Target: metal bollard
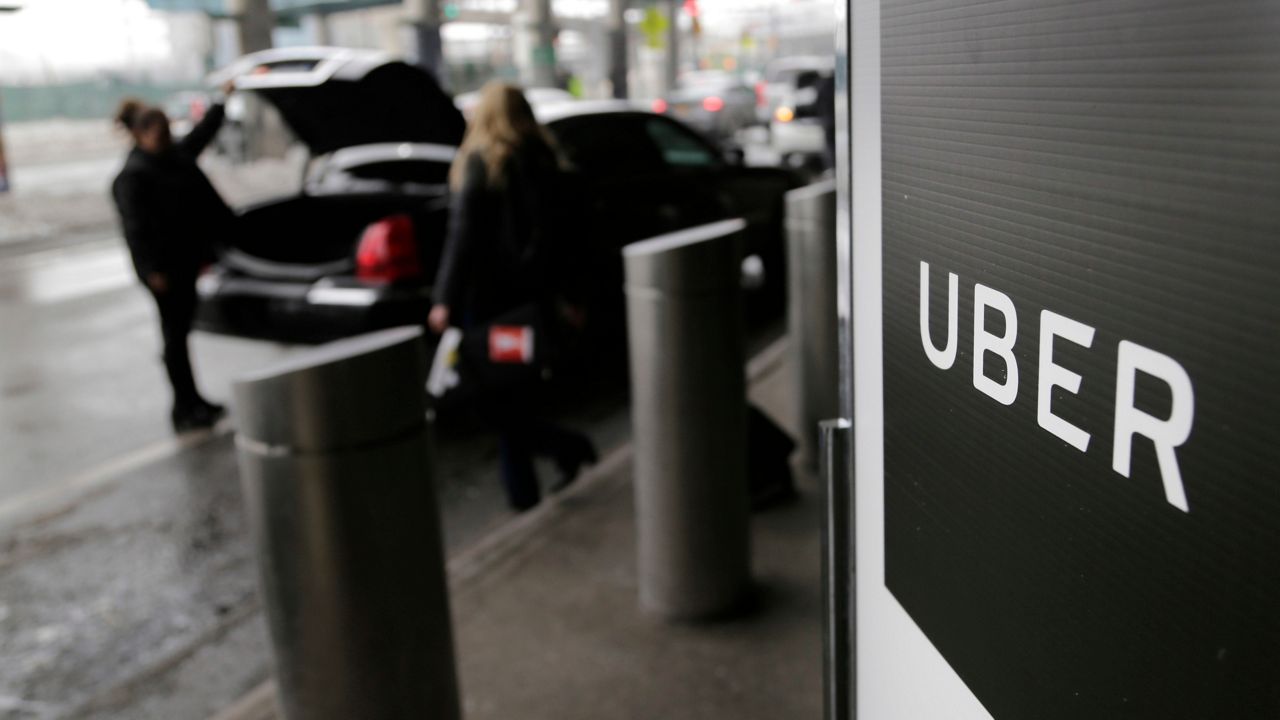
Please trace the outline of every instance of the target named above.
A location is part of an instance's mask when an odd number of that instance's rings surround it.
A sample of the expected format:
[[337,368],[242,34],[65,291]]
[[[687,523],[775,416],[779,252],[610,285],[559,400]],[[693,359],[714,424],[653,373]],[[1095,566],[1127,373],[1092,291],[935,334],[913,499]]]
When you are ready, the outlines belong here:
[[746,412],[743,327],[740,283],[741,235],[746,226],[741,220],[727,220],[633,244],[624,249],[633,411],[640,606],[672,621],[705,619],[734,610],[746,598],[750,583],[749,493],[746,472]]
[[787,196],[788,292],[788,329],[796,381],[797,408],[802,462],[811,470],[816,470],[819,457],[819,422],[838,414],[839,344],[837,309],[837,269],[835,225],[836,207],[836,185],[833,179],[790,191]]
[[271,633],[281,705],[287,720],[340,720],[459,719],[460,713],[439,515],[433,479],[424,391],[426,361],[420,328],[399,328],[328,344],[272,369],[243,378],[234,387],[238,453],[249,518],[259,560],[262,594]]

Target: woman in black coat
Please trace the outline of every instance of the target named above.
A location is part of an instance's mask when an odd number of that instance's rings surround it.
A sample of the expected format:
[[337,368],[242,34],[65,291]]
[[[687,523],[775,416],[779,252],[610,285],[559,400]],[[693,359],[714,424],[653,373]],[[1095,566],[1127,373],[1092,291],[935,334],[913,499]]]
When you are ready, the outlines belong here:
[[157,303],[164,346],[163,360],[173,391],[172,425],[177,432],[213,425],[225,410],[203,398],[197,390],[189,357],[188,340],[197,304],[195,285],[201,267],[212,260],[214,243],[224,241],[236,218],[195,161],[215,136],[226,114],[222,104],[214,104],[186,137],[176,143],[170,134],[169,120],[162,110],[135,100],[123,101],[115,120],[133,137],[134,145],[111,189],[137,275]]
[[[427,324],[438,333],[452,324],[464,330],[483,327],[507,313],[527,306],[540,308],[544,317],[561,316],[571,324],[581,324],[581,313],[564,300],[572,283],[562,275],[572,266],[563,259],[565,234],[556,219],[565,205],[557,190],[563,186],[556,154],[519,88],[497,82],[486,85],[449,177],[452,191],[449,229],[435,287],[435,302]],[[552,458],[560,470],[559,488],[573,481],[582,465],[596,460],[596,451],[585,435],[538,419],[529,393],[489,393],[483,395],[481,412],[499,432],[503,480],[511,506],[519,511],[536,505],[541,495],[533,463],[535,454]]]

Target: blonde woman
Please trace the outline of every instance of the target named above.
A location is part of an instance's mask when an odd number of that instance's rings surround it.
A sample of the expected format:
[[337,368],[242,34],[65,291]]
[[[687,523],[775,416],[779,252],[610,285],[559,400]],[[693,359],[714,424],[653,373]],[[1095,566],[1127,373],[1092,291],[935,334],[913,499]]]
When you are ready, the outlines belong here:
[[[568,198],[560,197],[560,170],[553,145],[518,87],[496,81],[485,86],[450,174],[451,204],[449,229],[435,287],[435,302],[427,323],[438,333],[451,325],[466,329],[484,326],[508,312],[531,304],[545,308],[553,315],[564,290],[562,281],[568,258],[559,257],[557,225]],[[561,472],[557,488],[572,482],[583,464],[596,461],[596,452],[585,435],[536,419],[532,387],[522,392],[482,393],[480,412],[499,433],[503,481],[512,508],[522,511],[538,503],[540,491],[533,464],[533,455],[552,457]]]

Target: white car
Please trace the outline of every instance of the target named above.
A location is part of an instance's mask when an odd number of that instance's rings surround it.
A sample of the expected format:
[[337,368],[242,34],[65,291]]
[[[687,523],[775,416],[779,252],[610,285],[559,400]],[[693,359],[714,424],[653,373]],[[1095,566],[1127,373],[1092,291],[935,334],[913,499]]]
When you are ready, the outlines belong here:
[[770,132],[770,147],[785,163],[796,166],[802,165],[823,154],[826,140],[817,103],[820,84],[834,72],[833,59],[829,56],[784,58],[773,62],[767,68],[763,87],[761,112],[767,112],[767,120]]

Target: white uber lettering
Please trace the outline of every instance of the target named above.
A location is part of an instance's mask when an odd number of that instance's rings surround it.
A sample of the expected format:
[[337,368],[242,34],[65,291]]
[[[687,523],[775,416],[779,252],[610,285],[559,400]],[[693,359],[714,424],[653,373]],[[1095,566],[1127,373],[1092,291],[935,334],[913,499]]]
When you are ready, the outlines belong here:
[[1042,310],[1040,320],[1037,420],[1039,426],[1082,452],[1087,452],[1091,434],[1053,414],[1051,404],[1054,387],[1060,387],[1072,394],[1078,394],[1082,381],[1082,376],[1053,362],[1054,337],[1059,337],[1086,348],[1090,348],[1095,334],[1095,328],[1047,310]]
[[943,350],[938,350],[931,338],[929,324],[929,263],[920,261],[920,313],[919,317],[921,340],[928,359],[938,368],[944,370],[950,369],[956,360],[958,341],[958,276],[954,273],[948,273],[947,339]]
[[[1194,393],[1189,375],[1177,361],[1163,354],[1128,341],[1120,341],[1118,354],[1113,453],[1113,470],[1125,477],[1130,477],[1132,440],[1136,433],[1154,442],[1167,502],[1187,513],[1189,509],[1175,450],[1189,439],[1194,419]],[[1139,371],[1161,380],[1171,389],[1172,403],[1169,419],[1160,419],[1134,407],[1136,375]]]
[[[1017,336],[1017,322],[1016,311],[1011,299],[1002,293],[981,284],[975,284],[975,296],[973,330],[974,341],[973,364],[973,384],[975,388],[1004,405],[1012,405],[1017,397],[1019,379],[1018,368],[1013,352]],[[985,357],[988,352],[997,355],[1004,361],[1007,370],[1005,382],[1001,384],[987,377],[984,372]],[[1005,332],[1002,338],[985,331],[986,308],[991,308],[1001,313],[1005,320]]]

